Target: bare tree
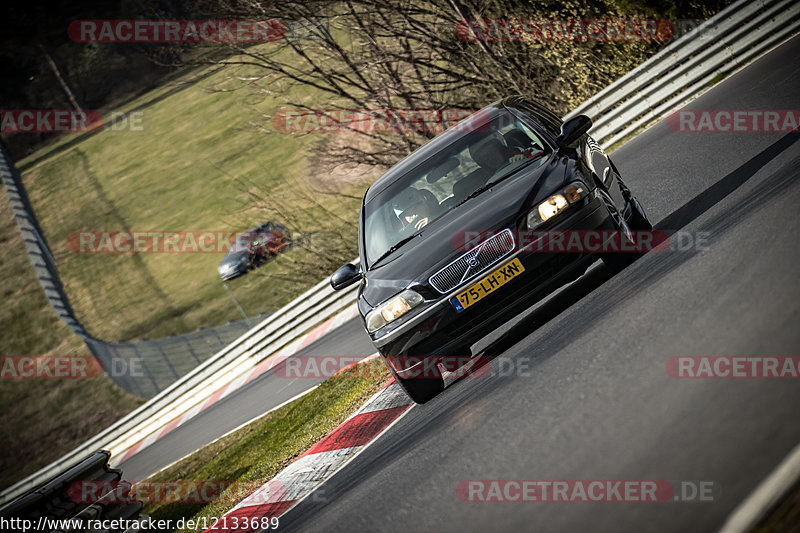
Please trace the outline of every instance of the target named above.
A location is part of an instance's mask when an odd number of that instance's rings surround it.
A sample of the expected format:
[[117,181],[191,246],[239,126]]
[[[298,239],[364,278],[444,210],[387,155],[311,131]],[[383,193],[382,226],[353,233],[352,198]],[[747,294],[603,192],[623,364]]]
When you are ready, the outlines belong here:
[[[462,31],[474,19],[530,19],[609,18],[621,16],[612,0],[590,0],[554,4],[509,0],[442,0],[431,2],[344,0],[275,0],[265,3],[248,0],[212,4],[216,17],[256,19],[278,19],[287,28],[284,38],[265,45],[247,46],[229,44],[231,54],[214,62],[228,67],[230,78],[220,90],[245,91],[249,96],[275,98],[284,103],[283,110],[303,113],[315,123],[332,124],[338,134],[325,136],[314,167],[325,173],[343,165],[359,164],[380,172],[433,137],[447,125],[445,117],[448,110],[472,111],[508,94],[525,94],[539,99],[562,114],[631,68],[658,47],[652,43],[590,43],[468,39]],[[308,263],[296,267],[311,272],[327,273],[356,254],[353,244],[357,209],[342,213],[330,211],[331,199],[321,195],[341,194],[342,190],[308,190],[298,186],[291,201],[276,201],[272,192],[253,188],[253,205],[288,223],[301,238],[297,242],[307,250]],[[310,229],[309,220],[288,207],[294,202],[324,214],[325,228]],[[276,124],[286,117],[262,115],[255,126],[265,134],[276,134]],[[356,112],[371,121],[369,128],[342,111]],[[426,111],[422,119],[412,111]]]
[[[320,0],[312,1],[278,0],[268,3],[241,0],[214,6],[228,16],[279,20],[288,28],[284,38],[267,46],[231,46],[235,54],[218,62],[242,67],[238,89],[282,99],[288,109],[304,111],[363,138],[368,142],[328,143],[332,163],[355,161],[384,168],[422,144],[446,126],[442,111],[451,109],[474,110],[508,94],[525,94],[537,97],[562,114],[632,67],[656,48],[653,43],[595,43],[468,40],[461,31],[468,20],[505,18],[538,19],[621,16],[613,2],[604,0],[578,2],[573,6],[505,0],[482,0],[422,2],[395,0],[379,3],[362,0]],[[340,111],[363,111],[373,125],[383,123],[383,131],[342,120]],[[423,119],[403,111],[428,111]],[[296,95],[307,95],[310,88],[315,93],[313,100]]]
[[46,60],[46,61],[57,80],[58,80],[59,84],[73,107],[77,111],[82,111],[81,107],[78,103],[76,97],[61,73],[54,59],[42,43],[37,43],[38,46]]

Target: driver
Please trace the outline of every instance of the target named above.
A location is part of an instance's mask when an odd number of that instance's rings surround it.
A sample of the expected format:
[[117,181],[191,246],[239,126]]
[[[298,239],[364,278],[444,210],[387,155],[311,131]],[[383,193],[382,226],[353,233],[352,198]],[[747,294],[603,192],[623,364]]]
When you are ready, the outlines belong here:
[[397,206],[401,211],[399,218],[402,223],[404,231],[419,231],[428,224],[433,214],[431,209],[430,202],[425,193],[432,194],[427,191],[423,191],[415,188],[410,188],[402,194],[400,199],[398,199]]
[[418,202],[401,213],[400,218],[406,228],[411,226],[416,231],[421,229],[429,223],[429,215],[425,207],[424,202]]

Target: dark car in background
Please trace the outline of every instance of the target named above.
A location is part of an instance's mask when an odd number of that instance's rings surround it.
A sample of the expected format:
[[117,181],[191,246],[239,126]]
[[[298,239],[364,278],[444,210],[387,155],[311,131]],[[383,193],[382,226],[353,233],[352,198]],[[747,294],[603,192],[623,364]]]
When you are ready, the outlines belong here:
[[[361,206],[358,237],[360,265],[345,265],[331,276],[331,286],[338,290],[359,281],[358,306],[366,330],[394,376],[415,402],[424,403],[444,389],[442,369],[449,358],[468,358],[472,344],[559,287],[580,277],[599,255],[595,253],[535,253],[531,248],[536,242],[522,242],[525,234],[548,235],[563,231],[602,230],[628,242],[635,230],[652,230],[642,207],[624,184],[609,157],[588,135],[592,120],[582,114],[565,122],[536,102],[523,97],[509,97],[482,110],[438,136],[390,169],[367,190]],[[599,256],[613,268],[621,268],[637,254],[606,253]]]
[[217,270],[221,279],[226,280],[233,279],[262,264],[275,255],[283,251],[286,245],[286,229],[282,224],[271,222],[265,222],[237,236],[234,242],[230,247],[226,255],[220,263]]

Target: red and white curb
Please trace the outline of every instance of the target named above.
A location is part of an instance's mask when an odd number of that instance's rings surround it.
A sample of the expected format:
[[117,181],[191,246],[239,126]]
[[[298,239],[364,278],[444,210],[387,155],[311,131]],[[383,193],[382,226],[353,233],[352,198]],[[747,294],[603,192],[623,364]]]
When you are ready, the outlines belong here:
[[116,453],[110,462],[111,466],[115,467],[166,435],[215,403],[281,363],[302,349],[358,315],[358,308],[354,305],[349,307],[267,357],[249,371],[222,386],[208,397],[203,399],[188,411],[177,416],[136,443],[122,453]]
[[286,468],[223,516],[211,527],[204,531],[210,533],[241,533],[260,530],[259,524],[270,518],[279,517],[310,494],[363,450],[403,416],[414,404],[396,382],[392,381],[377,393],[355,413]]

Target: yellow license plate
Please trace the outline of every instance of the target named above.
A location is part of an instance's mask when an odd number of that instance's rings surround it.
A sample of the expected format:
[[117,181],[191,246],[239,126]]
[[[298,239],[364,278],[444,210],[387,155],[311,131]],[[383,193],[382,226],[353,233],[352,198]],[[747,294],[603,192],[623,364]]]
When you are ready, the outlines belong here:
[[457,312],[461,312],[468,307],[476,303],[515,277],[522,273],[525,269],[519,260],[515,258],[482,278],[462,292],[450,299]]

